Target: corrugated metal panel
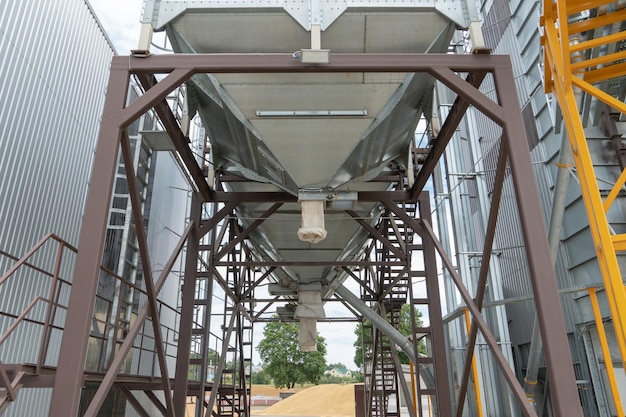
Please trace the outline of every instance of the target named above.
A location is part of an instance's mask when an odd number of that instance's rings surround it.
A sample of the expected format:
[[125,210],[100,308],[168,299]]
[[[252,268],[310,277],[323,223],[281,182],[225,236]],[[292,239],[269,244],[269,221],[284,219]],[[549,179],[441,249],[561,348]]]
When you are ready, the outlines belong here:
[[5,196],[0,214],[0,247],[19,254],[27,250],[45,233],[54,232],[76,246],[92,153],[102,106],[112,51],[83,1],[77,0],[65,0],[54,2],[23,1],[19,2],[3,2],[0,6],[0,49],[2,53],[0,64],[0,93],[5,99],[0,105],[3,122],[0,126],[0,174],[3,179],[0,189],[0,195]]
[[510,23],[511,13],[508,2],[501,0],[494,0],[492,5],[483,22],[482,27],[485,43],[488,48],[495,49],[500,39]]
[[[546,220],[551,208],[552,196],[550,169],[543,164],[547,157],[545,148],[539,141],[553,134],[552,119],[541,85],[541,75],[539,68],[541,53],[537,29],[538,7],[535,1],[516,1],[505,4],[494,1],[483,24],[483,30],[487,41],[496,54],[506,54],[511,57],[518,95],[530,141],[531,154],[541,202]],[[507,298],[528,297],[532,295],[532,291],[525,262],[524,243],[520,237],[517,241],[512,241],[510,236],[497,235],[497,244],[501,252],[500,261],[502,270],[504,290]],[[527,317],[534,317],[534,308],[531,302],[508,304],[507,313],[511,322],[511,337],[514,344],[526,343],[530,338],[533,323]],[[507,193],[500,210],[499,224],[503,226],[504,230],[519,229],[516,206],[511,185],[507,182]],[[499,133],[495,125],[481,115],[479,123],[481,127],[481,135],[487,136],[482,140],[486,169],[495,168],[495,161],[490,156],[492,147],[491,142],[497,140]],[[572,285],[571,276],[567,271],[565,259],[561,255],[557,264],[557,274],[560,288],[567,288]],[[576,322],[577,312],[570,300],[564,303],[564,312],[568,331],[572,331]],[[487,94],[493,90],[492,80],[487,80],[481,91]],[[558,145],[550,146],[551,152],[558,149]],[[572,296],[563,296],[569,300]],[[561,254],[566,254],[562,247]]]
[[[0,197],[0,249],[20,257],[47,233],[54,233],[77,246],[94,145],[99,125],[112,50],[84,0],[58,0],[53,2],[27,1],[0,1],[0,96],[4,97],[0,105]],[[0,288],[0,304],[4,313],[19,314],[35,296],[47,296],[51,279],[26,268]],[[35,363],[38,344],[23,342],[39,340],[42,326],[24,323],[2,347],[2,361]],[[33,410],[47,410],[50,396],[49,390],[23,390],[7,412],[8,416],[43,414]],[[51,272],[56,254],[56,244],[48,243],[32,262]],[[66,251],[61,276],[71,279],[74,256]],[[55,364],[59,332],[55,330],[52,335],[51,351],[47,363]],[[28,317],[42,321],[44,304],[40,304]],[[0,255],[0,271],[5,271],[14,262]],[[4,316],[0,322],[0,332],[4,331],[13,320]],[[61,303],[67,303],[67,287],[64,287]],[[61,325],[64,312],[60,309],[56,322]]]
[[21,389],[16,399],[9,407],[3,416],[10,416],[21,417],[37,415],[46,415],[46,411],[40,412],[42,413],[33,412],[33,410],[48,410],[52,395],[52,389],[44,388],[38,389]]
[[518,96],[520,107],[524,107],[529,99],[529,94],[524,80],[522,76],[525,72],[526,69],[521,55],[521,51],[512,25],[509,25],[505,32],[503,34],[498,45],[494,50],[494,54],[506,54],[511,58]]

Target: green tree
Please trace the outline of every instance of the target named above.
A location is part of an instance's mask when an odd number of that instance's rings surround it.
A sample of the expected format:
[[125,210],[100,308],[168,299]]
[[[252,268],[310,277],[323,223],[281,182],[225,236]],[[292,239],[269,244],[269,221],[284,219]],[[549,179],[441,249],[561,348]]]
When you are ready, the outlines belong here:
[[[207,352],[207,365],[208,367],[216,365],[219,359],[219,354],[214,350],[208,347]],[[200,376],[200,371],[201,365],[190,365],[188,372],[188,379],[190,380],[197,381]],[[192,359],[200,359],[201,355],[198,353],[191,352],[190,357]]]
[[257,372],[253,372],[251,376],[252,378],[252,383],[258,385],[263,385],[268,383],[266,375],[264,370],[262,370]]
[[[359,323],[355,329],[356,341],[354,342],[355,350],[354,362],[359,368],[363,366],[364,353],[368,354],[370,353],[369,348],[371,345],[371,334],[369,331],[363,332],[363,324],[370,325],[369,321],[365,319],[364,323]],[[411,335],[412,330],[410,308],[409,304],[404,304],[400,311],[400,318],[398,327],[398,331],[405,336]],[[423,326],[422,316],[422,312],[416,309],[415,308],[416,326]],[[408,364],[409,362],[408,358],[404,352],[398,351],[399,357],[401,363]],[[422,340],[418,344],[418,349],[419,353],[425,353],[425,346]],[[368,348],[367,352],[363,352],[364,341]]]
[[326,345],[323,337],[317,335],[317,350],[313,352],[302,352],[299,347],[298,340],[298,322],[269,322],[264,329],[264,336],[257,346],[257,350],[265,365],[264,370],[266,375],[272,378],[275,386],[279,388],[285,387],[292,388],[297,384],[311,383],[318,384],[326,368]]
[[336,368],[339,369],[348,369],[347,366],[340,362],[336,363],[333,363],[329,364],[326,366],[326,370],[331,370]]

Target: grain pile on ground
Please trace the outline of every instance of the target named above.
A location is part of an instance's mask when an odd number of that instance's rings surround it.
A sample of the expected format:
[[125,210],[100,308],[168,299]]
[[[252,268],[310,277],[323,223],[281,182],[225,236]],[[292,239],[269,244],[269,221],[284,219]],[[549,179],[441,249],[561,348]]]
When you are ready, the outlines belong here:
[[289,389],[287,388],[277,388],[272,385],[263,385],[253,384],[251,387],[251,396],[279,396],[281,392],[297,392],[306,389],[305,387],[300,387],[300,386]]
[[312,387],[303,390],[262,411],[254,412],[255,415],[290,416],[309,416],[332,417],[355,417],[354,386],[353,384],[346,385],[326,384]]

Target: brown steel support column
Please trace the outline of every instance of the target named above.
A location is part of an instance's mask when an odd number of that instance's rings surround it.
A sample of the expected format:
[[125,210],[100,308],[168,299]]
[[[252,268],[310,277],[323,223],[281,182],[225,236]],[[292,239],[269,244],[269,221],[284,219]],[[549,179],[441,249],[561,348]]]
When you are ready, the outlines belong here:
[[142,204],[139,195],[128,135],[123,133],[121,143],[122,153],[127,180],[132,210],[132,215],[136,226],[135,228],[137,241],[141,263],[143,268],[144,280],[151,319],[154,340],[155,350],[157,354],[163,387],[164,397],[168,412],[167,417],[174,417],[173,402],[164,343],[161,329],[160,318],[160,312],[152,272],[144,221],[143,222]]
[[61,345],[49,415],[56,416],[72,417],[77,415],[83,382],[83,376],[96,292],[104,244],[112,188],[117,162],[118,149],[122,133],[119,124],[120,116],[126,102],[130,74],[125,70],[112,70],[110,74],[103,114],[94,160],[91,179],[80,237],[80,243]]
[[41,368],[45,363],[46,357],[48,350],[51,331],[51,318],[55,309],[55,304],[54,297],[57,291],[57,285],[59,278],[59,274],[63,258],[64,244],[60,240],[58,243],[57,256],[56,260],[48,297],[46,311],[44,321],[44,326],[42,333],[38,358],[36,366],[36,372],[37,376],[41,372]]
[[463,300],[464,300],[493,355],[505,378],[514,394],[520,402],[524,414],[529,417],[536,417],[536,413],[527,401],[520,384],[500,348],[494,335],[493,335],[474,300],[464,285],[462,280],[456,271],[456,268],[441,244],[438,240],[429,222],[423,219],[415,220],[399,209],[393,209],[393,202],[385,202],[386,205],[392,209],[397,216],[402,219],[421,235],[424,240],[430,240],[444,265],[448,270]]
[[498,69],[494,74],[495,83],[499,101],[504,109],[505,118],[504,135],[509,151],[509,159],[524,239],[530,277],[532,283],[538,322],[540,326],[549,380],[553,382],[549,388],[556,416],[578,417],[583,415],[577,388],[570,350],[554,272],[552,265],[541,208],[534,178],[523,122],[515,89],[515,80],[511,69]]
[[[193,71],[187,68],[176,69],[159,82],[152,83],[152,85],[146,85],[144,82],[145,79],[143,75],[139,75],[138,77],[143,86],[146,90],[144,94],[128,105],[123,113],[122,125],[128,126],[148,110],[163,102],[166,96],[177,88],[192,76]],[[126,65],[127,61],[121,56],[122,65]]]
[[[422,240],[426,278],[425,282],[429,301],[428,305],[429,313],[430,329],[433,352],[433,365],[435,377],[435,383],[438,413],[439,416],[452,416],[452,406],[449,377],[447,363],[447,356],[444,350],[439,349],[445,349],[445,337],[443,329],[442,309],[441,309],[438,277],[437,270],[438,271],[435,247],[431,239],[422,235]],[[419,217],[427,222],[431,222],[431,215],[429,193],[422,191],[419,198]],[[413,339],[417,339],[414,334]]]
[[421,220],[421,232],[430,237],[444,265],[448,270],[462,298],[466,304],[490,349],[490,351],[503,374],[503,375],[520,404],[523,412],[527,417],[536,417],[537,415],[534,410],[530,405],[514,372],[503,353],[496,338],[491,331],[486,321],[483,317],[478,307],[458,274],[454,265],[436,236],[432,228],[428,222]]
[[[191,231],[187,243],[185,266],[183,283],[181,291],[182,295],[182,301],[177,352],[174,389],[174,405],[175,415],[180,416],[185,416],[187,392],[189,362],[191,349],[191,345],[193,321],[194,303],[196,287],[196,276],[198,268],[199,236],[199,228],[201,217],[202,202],[197,193],[193,193],[190,214],[190,218],[195,225]],[[204,396],[203,381],[200,381],[200,385],[201,391],[199,395]]]
[[[486,288],[490,263],[497,224],[498,213],[500,205],[505,176],[508,152],[506,143],[501,142],[495,176],[494,186],[491,199],[491,205],[484,239],[483,250],[475,298],[477,307],[482,309]],[[467,349],[458,397],[456,417],[462,417],[465,400],[469,383],[469,379],[473,361],[475,345],[478,333],[478,328],[475,320],[472,320],[468,337]],[[477,384],[478,380],[473,382]]]
[[146,92],[144,95],[133,103],[141,106],[137,111],[141,114],[140,108],[148,108],[154,104],[154,109],[168,134],[170,140],[176,149],[196,187],[203,197],[205,201],[209,199],[211,190],[191,150],[188,145],[188,139],[183,133],[176,118],[172,112],[166,99],[166,95],[178,87],[191,75],[191,71],[185,69],[174,73],[157,83],[156,79],[154,75],[142,74],[136,74]]
[[214,374],[214,382],[212,386],[211,391],[206,410],[205,417],[211,417],[213,408],[218,395],[224,369],[231,336],[233,331],[240,306],[238,303],[233,306],[232,314],[230,318],[229,324],[225,330],[224,336],[222,340],[222,346],[217,367]]

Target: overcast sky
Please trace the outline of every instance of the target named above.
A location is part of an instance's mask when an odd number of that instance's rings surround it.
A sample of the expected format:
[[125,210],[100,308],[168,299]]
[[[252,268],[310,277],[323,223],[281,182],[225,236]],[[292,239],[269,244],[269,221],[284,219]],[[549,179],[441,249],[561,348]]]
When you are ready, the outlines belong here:
[[[128,55],[131,49],[136,49],[139,37],[142,6],[142,0],[88,0],[109,37],[120,55]],[[355,323],[319,323],[318,329],[327,342],[327,363],[342,363],[355,371],[356,367],[353,361],[354,353],[353,343],[356,339],[354,333]],[[345,310],[337,305],[339,303],[328,303],[325,308],[328,317],[336,317],[340,312],[345,314]],[[259,341],[262,336],[262,326],[255,326],[255,343]],[[255,354],[253,360],[256,365],[261,359]]]
[[120,55],[128,55],[131,49],[136,49],[139,37],[142,5],[143,0],[88,0],[109,37]]

